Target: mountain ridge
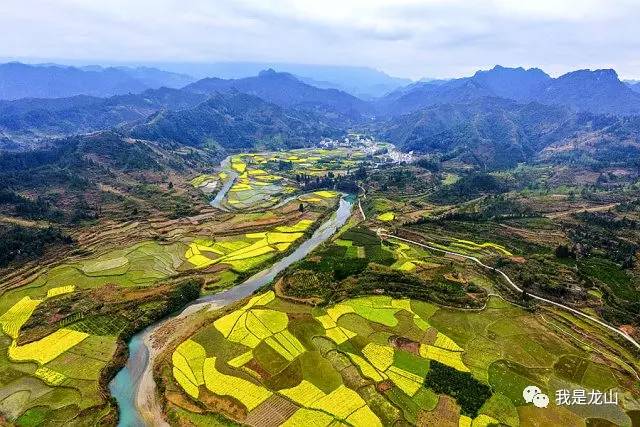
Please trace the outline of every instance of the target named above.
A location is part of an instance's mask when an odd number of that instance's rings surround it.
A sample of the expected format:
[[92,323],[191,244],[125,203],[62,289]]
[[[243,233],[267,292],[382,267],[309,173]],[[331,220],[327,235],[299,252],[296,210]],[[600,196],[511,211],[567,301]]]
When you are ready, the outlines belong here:
[[150,68],[103,67],[93,66],[81,68],[54,64],[34,65],[25,64],[18,62],[0,64],[0,99],[11,100],[26,98],[58,98],[82,95],[105,97],[121,94],[134,93],[139,93],[152,88],[158,88],[164,86],[182,86],[192,79],[187,76],[181,76],[177,74]]
[[305,83],[290,73],[277,72],[272,69],[268,69],[260,72],[257,76],[238,79],[205,78],[186,86],[183,90],[211,95],[217,92],[228,92],[234,90],[256,96],[285,108],[295,108],[315,110],[322,109],[354,118],[364,114],[371,114],[372,110],[367,102],[345,92],[333,88],[325,89],[315,87]]
[[518,101],[522,103],[535,102],[550,105],[562,105],[574,110],[601,114],[631,115],[640,113],[640,94],[636,93],[626,84],[619,80],[617,73],[612,69],[594,70],[579,70],[567,73],[557,78],[552,78],[539,69],[509,68],[497,66],[490,70],[476,72],[473,76],[435,83],[429,82],[419,82],[391,93],[375,102],[380,112],[393,115],[410,113],[419,109],[439,104],[470,102],[486,97],[501,97]]

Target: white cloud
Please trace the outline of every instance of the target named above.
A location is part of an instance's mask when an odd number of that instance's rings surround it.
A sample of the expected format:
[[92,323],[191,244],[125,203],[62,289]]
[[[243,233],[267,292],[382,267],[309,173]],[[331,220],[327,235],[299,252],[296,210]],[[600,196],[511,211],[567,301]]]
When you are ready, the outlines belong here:
[[579,68],[615,68],[625,77],[640,77],[637,56],[640,37],[640,9],[630,0],[546,0],[528,1],[492,0],[474,2],[459,0],[343,0],[307,1],[282,0],[277,2],[250,0],[219,1],[209,0],[115,0],[105,1],[83,0],[4,0],[0,20],[3,36],[0,40],[0,56],[80,59],[88,62],[103,60],[126,61],[279,61],[330,64],[368,65],[402,76],[448,76],[466,74],[495,64],[537,66],[556,74]]

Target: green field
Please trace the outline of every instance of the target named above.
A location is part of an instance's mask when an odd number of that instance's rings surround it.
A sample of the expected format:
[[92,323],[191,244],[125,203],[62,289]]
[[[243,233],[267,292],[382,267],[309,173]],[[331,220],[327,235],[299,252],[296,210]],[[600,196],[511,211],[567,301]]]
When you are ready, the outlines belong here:
[[184,255],[187,261],[195,268],[205,268],[215,264],[227,264],[237,272],[245,272],[261,264],[279,252],[284,252],[295,242],[302,237],[304,233],[314,221],[308,219],[304,219],[291,226],[280,226],[272,230],[246,234],[238,238],[225,238],[224,240],[214,241],[210,239],[197,239],[190,243]]
[[[376,161],[369,150],[308,148],[251,154],[234,152],[227,168],[206,174],[194,169],[182,183],[166,185],[167,194],[181,190],[205,204],[208,194],[238,175],[222,203],[224,213],[205,206],[177,218],[156,217],[108,230],[94,241],[91,227],[78,232],[78,248],[69,249],[69,259],[52,254],[50,264],[9,272],[0,300],[0,414],[8,425],[113,425],[115,412],[104,387],[104,375],[118,353],[119,340],[177,310],[200,295],[229,288],[293,250],[335,206],[342,191],[360,194],[366,220],[356,210],[344,226],[310,255],[279,275],[272,287],[220,311],[195,314],[192,330],[175,327],[154,371],[170,425],[380,425],[525,426],[530,425],[631,426],[640,419],[640,385],[632,371],[638,357],[606,331],[572,315],[507,292],[501,278],[471,261],[381,236],[378,229],[420,240],[433,247],[475,257],[504,271],[532,292],[565,301],[614,325],[637,329],[638,272],[634,244],[640,213],[632,204],[597,213],[579,211],[600,196],[615,201],[613,195],[574,194],[517,188],[501,195],[478,193],[470,197],[457,191],[468,183],[467,171],[445,163],[430,171],[410,163],[368,169]],[[615,390],[621,397],[621,403],[600,408],[557,407],[553,402],[544,412],[523,402],[522,388],[534,384],[552,397],[556,389]],[[513,183],[512,171],[492,175]]]
[[[15,418],[17,425],[38,425],[44,420],[57,420],[57,424],[62,425],[67,423],[77,416],[79,411],[91,408],[98,408],[85,416],[83,422],[94,423],[106,415],[103,397],[98,382],[102,371],[114,356],[117,336],[106,331],[93,334],[75,329],[61,328],[39,340],[24,344],[17,344],[21,326],[31,317],[32,307],[24,302],[30,298],[26,297],[16,303],[3,315],[3,328],[7,331],[6,321],[9,317],[13,323],[9,329],[9,334],[0,338],[0,398],[0,409],[3,413]],[[39,304],[63,294],[73,293],[74,289],[68,288],[49,288],[48,294],[44,294],[41,300],[35,300]]]
[[[438,395],[422,384],[430,374],[430,363],[436,362],[460,375],[468,384],[449,395],[457,403],[451,408],[461,425],[501,424],[515,426],[531,421],[523,416],[530,407],[522,400],[522,389],[532,383],[549,393],[561,381],[568,381],[574,387],[609,389],[615,387],[637,397],[637,393],[622,380],[628,374],[623,367],[597,362],[596,353],[587,351],[547,327],[538,316],[494,297],[485,310],[464,312],[428,305],[419,301],[378,296],[350,299],[326,308],[318,308],[285,302],[269,291],[246,300],[245,304],[204,327],[179,346],[173,353],[172,378],[168,378],[167,393],[180,391],[203,408],[227,408],[225,415],[240,423],[266,413],[283,420],[283,425],[328,425],[334,422],[349,423],[356,426],[387,425],[434,417],[449,404],[445,397],[453,387],[446,382],[437,388],[444,394]],[[612,406],[601,416],[613,423],[631,425],[626,411],[634,407],[630,400],[630,406]],[[191,406],[172,399],[168,409],[182,419]],[[550,422],[565,410],[552,402],[548,412]],[[485,393],[479,404],[473,400],[480,389]],[[471,415],[459,406],[474,408]],[[543,422],[546,413],[540,413],[537,418]]]

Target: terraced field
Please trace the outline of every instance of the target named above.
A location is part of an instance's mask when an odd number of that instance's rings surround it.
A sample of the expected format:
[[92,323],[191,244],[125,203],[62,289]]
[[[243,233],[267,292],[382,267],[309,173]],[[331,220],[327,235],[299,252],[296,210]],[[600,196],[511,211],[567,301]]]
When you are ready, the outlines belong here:
[[[348,299],[323,309],[289,302],[269,291],[253,297],[233,311],[208,324],[175,349],[168,367],[169,416],[189,420],[189,411],[207,423],[207,411],[219,412],[238,422],[262,425],[329,425],[337,422],[361,426],[388,425],[403,422],[422,424],[433,420],[454,425],[526,425],[534,418],[543,425],[551,425],[560,418],[568,425],[584,425],[585,419],[596,415],[574,407],[555,406],[539,409],[523,402],[522,389],[533,383],[549,394],[558,387],[612,389],[627,397],[621,405],[609,405],[596,416],[616,425],[632,425],[627,411],[633,410],[638,403],[637,393],[627,381],[628,371],[549,328],[540,317],[497,298],[491,298],[484,310],[462,312],[415,300],[376,296]],[[465,379],[472,385],[455,396],[436,392],[423,384],[431,382],[439,388],[437,372],[443,371]],[[489,392],[476,396],[474,386]]]
[[280,226],[270,231],[262,232],[248,233],[238,239],[232,238],[227,238],[218,241],[199,239],[193,241],[186,250],[185,257],[195,268],[205,268],[215,264],[228,264],[237,272],[245,272],[268,260],[277,253],[286,251],[292,244],[303,236],[304,232],[312,225],[313,221],[308,219],[304,219],[292,226]]
[[59,287],[31,288],[29,296],[25,296],[13,304],[0,318],[0,322],[6,335],[0,338],[0,391],[0,412],[15,418],[18,425],[35,425],[44,420],[53,420],[61,425],[76,418],[78,413],[93,407],[97,409],[86,413],[85,422],[96,423],[108,413],[109,409],[104,403],[104,398],[98,382],[102,370],[115,354],[117,336],[109,334],[91,334],[76,329],[74,325],[62,328],[38,340],[24,344],[18,344],[20,329],[28,321],[37,305],[75,292],[73,285]]

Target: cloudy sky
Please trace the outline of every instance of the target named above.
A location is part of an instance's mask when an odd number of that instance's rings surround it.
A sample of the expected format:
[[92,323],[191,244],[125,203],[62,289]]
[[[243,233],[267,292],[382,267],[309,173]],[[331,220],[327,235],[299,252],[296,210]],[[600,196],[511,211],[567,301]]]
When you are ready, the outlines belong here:
[[509,66],[539,67],[555,76],[577,68],[615,68],[623,78],[640,78],[640,10],[637,0],[411,0],[228,0],[2,0],[0,16],[0,57],[21,59],[34,58],[78,60],[89,62],[210,62],[233,61],[278,62],[372,66],[393,75],[412,78],[461,76],[498,64]]

